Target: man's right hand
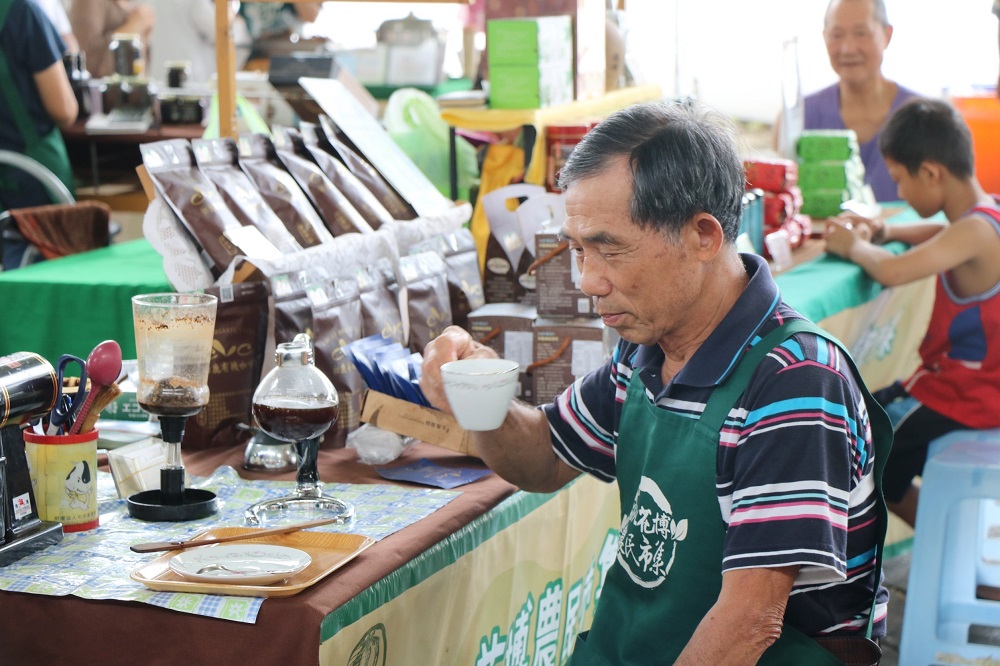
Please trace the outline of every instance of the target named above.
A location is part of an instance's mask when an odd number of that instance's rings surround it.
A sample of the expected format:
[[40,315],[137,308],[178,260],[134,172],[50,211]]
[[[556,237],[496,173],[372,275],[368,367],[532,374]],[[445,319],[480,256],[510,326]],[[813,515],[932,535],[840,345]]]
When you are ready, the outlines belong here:
[[426,346],[423,355],[422,374],[420,384],[422,392],[433,406],[451,414],[451,409],[444,392],[440,369],[445,363],[468,358],[498,358],[497,354],[489,347],[473,340],[468,332],[458,326],[450,326]]

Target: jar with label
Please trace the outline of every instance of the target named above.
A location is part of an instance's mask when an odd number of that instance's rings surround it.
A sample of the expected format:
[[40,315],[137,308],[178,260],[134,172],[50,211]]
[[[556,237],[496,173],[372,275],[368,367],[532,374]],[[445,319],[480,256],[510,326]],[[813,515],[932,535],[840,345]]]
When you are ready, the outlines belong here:
[[545,129],[546,135],[547,155],[546,188],[552,192],[560,192],[557,183],[558,173],[577,144],[598,122],[594,121],[568,125],[555,125],[549,126]]
[[114,33],[109,47],[114,65],[115,74],[124,77],[144,76],[145,72],[145,65],[144,46],[140,35],[133,33]]

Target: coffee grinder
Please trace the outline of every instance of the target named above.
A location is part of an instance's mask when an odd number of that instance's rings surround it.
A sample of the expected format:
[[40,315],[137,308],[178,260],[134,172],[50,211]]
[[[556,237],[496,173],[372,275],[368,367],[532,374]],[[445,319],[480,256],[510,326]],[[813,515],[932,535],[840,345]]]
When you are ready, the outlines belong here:
[[22,426],[50,412],[54,406],[59,393],[56,374],[50,363],[39,355],[28,352],[20,352],[0,358],[0,500],[2,504],[3,528],[0,532],[0,567],[61,541],[63,532],[61,523],[40,520],[35,501],[22,433]]

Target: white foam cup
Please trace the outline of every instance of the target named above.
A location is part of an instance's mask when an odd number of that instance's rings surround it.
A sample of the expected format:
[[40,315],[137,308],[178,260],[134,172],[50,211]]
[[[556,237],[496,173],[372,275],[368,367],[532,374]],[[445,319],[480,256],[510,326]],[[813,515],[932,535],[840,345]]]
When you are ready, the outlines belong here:
[[510,360],[473,358],[445,363],[441,368],[444,391],[458,424],[466,430],[477,431],[495,430],[501,426],[505,419],[516,390],[519,372],[519,363]]

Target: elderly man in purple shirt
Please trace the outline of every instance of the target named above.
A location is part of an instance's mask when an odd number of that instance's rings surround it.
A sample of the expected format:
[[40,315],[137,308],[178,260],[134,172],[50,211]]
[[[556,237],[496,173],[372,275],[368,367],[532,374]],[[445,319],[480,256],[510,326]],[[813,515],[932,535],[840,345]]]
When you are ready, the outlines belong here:
[[877,201],[894,201],[899,199],[895,184],[890,177],[878,148],[878,139],[886,119],[905,100],[918,94],[884,77],[881,70],[883,54],[891,39],[893,28],[888,22],[884,0],[831,0],[826,12],[823,35],[831,65],[840,79],[836,84],[805,97],[804,116],[804,129],[852,129],[857,135],[866,174],[865,183],[871,186]]

